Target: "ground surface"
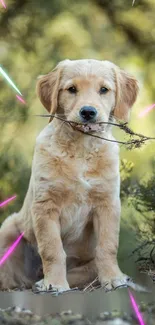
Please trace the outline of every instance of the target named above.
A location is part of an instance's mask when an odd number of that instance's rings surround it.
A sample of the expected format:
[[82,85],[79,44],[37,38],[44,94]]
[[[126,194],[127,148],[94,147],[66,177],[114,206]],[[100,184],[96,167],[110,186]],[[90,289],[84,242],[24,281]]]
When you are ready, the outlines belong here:
[[[69,311],[58,314],[48,315],[43,317],[35,315],[28,310],[23,310],[18,307],[14,308],[10,308],[6,310],[0,310],[0,324],[7,325],[25,325],[29,324],[44,325],[44,324],[49,325],[89,325],[93,324],[98,325],[129,325],[133,324],[134,325],[139,324],[133,315],[122,314],[116,311],[110,312],[112,313],[105,312],[99,315],[96,320],[92,323],[86,318],[79,314],[74,314]],[[144,320],[146,325],[155,325],[155,306],[151,305],[141,305],[140,309],[141,309]]]

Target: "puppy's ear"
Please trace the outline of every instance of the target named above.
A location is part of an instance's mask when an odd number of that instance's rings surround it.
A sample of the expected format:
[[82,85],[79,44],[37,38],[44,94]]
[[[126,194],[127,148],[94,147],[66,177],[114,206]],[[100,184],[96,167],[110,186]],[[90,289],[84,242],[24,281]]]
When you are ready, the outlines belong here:
[[55,114],[58,104],[58,98],[59,88],[61,76],[62,68],[59,67],[59,64],[54,70],[46,75],[38,77],[38,81],[37,83],[36,90],[41,102],[48,112],[52,114]]
[[130,115],[130,110],[136,100],[138,92],[139,89],[137,80],[132,76],[127,73],[123,70],[119,69],[116,65],[114,68],[115,75],[116,89],[116,100],[114,112],[114,117],[123,121],[128,122]]

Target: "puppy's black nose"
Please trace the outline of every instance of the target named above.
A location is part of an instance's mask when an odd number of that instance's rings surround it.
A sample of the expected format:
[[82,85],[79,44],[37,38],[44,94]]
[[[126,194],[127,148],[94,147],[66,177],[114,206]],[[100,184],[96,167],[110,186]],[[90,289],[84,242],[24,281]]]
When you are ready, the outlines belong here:
[[96,114],[97,116],[97,111],[94,107],[90,106],[83,106],[80,110],[79,114],[83,121],[88,122],[86,121],[91,121],[95,120]]

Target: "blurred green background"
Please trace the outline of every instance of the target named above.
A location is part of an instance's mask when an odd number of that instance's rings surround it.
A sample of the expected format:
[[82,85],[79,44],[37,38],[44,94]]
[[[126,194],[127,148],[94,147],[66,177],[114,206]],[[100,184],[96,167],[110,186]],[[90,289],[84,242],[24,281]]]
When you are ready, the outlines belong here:
[[[49,121],[46,119],[32,116],[45,112],[36,95],[35,88],[37,76],[49,72],[59,61],[67,58],[71,59],[92,58],[102,60],[110,60],[131,73],[140,81],[140,93],[132,111],[130,125],[135,132],[140,132],[146,135],[155,136],[155,114],[154,109],[143,118],[137,117],[141,110],[155,102],[155,4],[154,0],[135,0],[134,7],[131,0],[80,0],[76,1],[70,0],[5,0],[7,7],[6,11],[0,3],[0,65],[12,79],[20,90],[26,101],[26,106],[16,99],[16,94],[0,74],[0,202],[17,193],[17,199],[0,210],[0,222],[11,213],[20,209],[27,190],[31,169],[31,164],[36,136]],[[122,205],[122,218],[120,256],[128,255],[141,240],[146,239],[152,240],[154,235],[154,229],[152,225],[155,219],[153,206],[154,200],[154,174],[155,170],[154,165],[155,142],[150,141],[139,149],[128,150],[121,146],[121,169],[122,185],[121,189]],[[117,139],[124,139],[124,134],[114,130]],[[150,210],[146,209],[148,201],[150,202]],[[150,188],[150,178],[152,182]]]

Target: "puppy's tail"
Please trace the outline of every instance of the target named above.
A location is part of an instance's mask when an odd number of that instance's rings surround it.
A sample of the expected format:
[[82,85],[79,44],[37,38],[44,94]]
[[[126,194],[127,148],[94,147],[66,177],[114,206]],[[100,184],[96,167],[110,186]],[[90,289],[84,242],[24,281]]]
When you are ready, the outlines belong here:
[[18,214],[14,213],[14,214],[7,218],[2,225],[0,232],[0,290],[12,289],[18,287],[22,287],[29,288],[32,286],[34,279],[31,278],[27,272],[25,265],[27,258],[28,257],[24,255],[30,253],[24,248],[27,246],[27,242],[23,237],[10,255],[9,256],[8,251],[12,245],[17,239],[20,235],[16,222]]

